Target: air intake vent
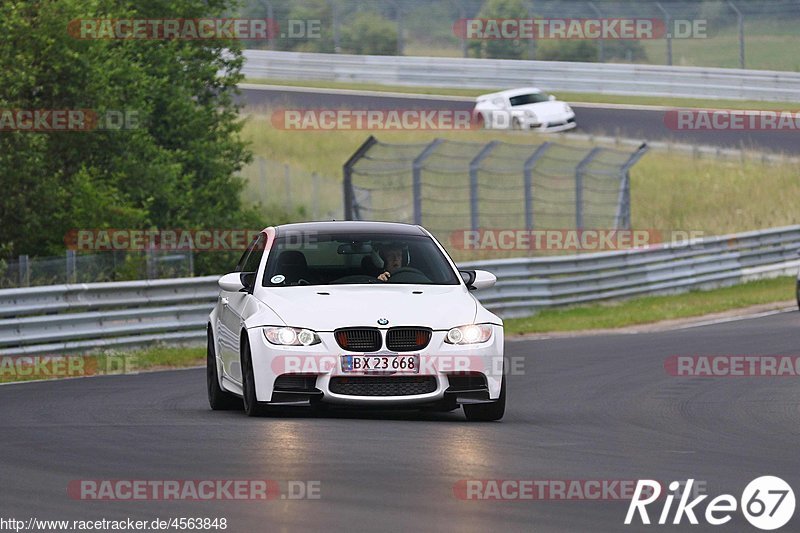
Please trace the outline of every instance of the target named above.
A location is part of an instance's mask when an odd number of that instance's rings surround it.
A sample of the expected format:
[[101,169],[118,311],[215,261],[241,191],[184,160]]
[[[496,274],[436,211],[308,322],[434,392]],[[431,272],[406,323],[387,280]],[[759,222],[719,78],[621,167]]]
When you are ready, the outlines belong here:
[[380,350],[382,345],[381,332],[376,328],[343,328],[335,331],[334,333],[336,340],[340,347],[346,350],[354,352],[374,352]]
[[409,327],[396,327],[388,329],[386,345],[389,350],[400,352],[418,351],[424,349],[429,344],[433,331],[427,328]]

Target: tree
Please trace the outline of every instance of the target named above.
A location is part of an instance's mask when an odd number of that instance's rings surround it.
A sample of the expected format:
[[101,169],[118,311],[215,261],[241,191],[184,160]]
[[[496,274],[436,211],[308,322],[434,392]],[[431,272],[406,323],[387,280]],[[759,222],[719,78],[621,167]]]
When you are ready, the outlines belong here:
[[7,255],[49,255],[63,253],[65,233],[74,228],[149,228],[234,227],[244,224],[258,225],[255,214],[242,208],[240,197],[242,183],[234,176],[251,157],[240,135],[241,124],[234,98],[243,60],[237,43],[217,40],[80,40],[67,33],[68,21],[86,18],[194,18],[219,16],[228,6],[229,0],[152,0],[145,3],[134,0],[8,0],[0,5],[0,87],[0,110],[91,109],[102,118],[120,111],[139,122],[133,129],[101,129],[83,132],[0,132],[0,183],[4,189],[0,206],[0,245]]
[[[468,48],[475,55],[479,57],[503,59],[523,59],[526,48],[519,39],[492,39],[479,41],[473,40],[468,44]],[[522,0],[487,0],[476,18],[483,19],[525,19],[530,17]]]

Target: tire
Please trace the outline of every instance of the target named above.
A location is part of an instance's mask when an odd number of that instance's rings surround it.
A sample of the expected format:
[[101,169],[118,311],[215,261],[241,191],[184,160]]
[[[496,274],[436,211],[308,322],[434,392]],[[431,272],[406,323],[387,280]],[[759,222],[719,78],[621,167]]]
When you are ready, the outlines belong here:
[[214,343],[212,331],[210,326],[207,331],[207,391],[209,404],[212,410],[242,410],[242,400],[236,396],[222,389],[219,384]]
[[522,130],[522,126],[521,123],[518,118],[514,117],[512,120],[511,129],[514,130]]
[[243,384],[243,405],[245,413],[251,417],[263,416],[268,413],[267,407],[257,401],[255,386],[255,381],[250,348],[245,336],[243,339],[244,344],[241,357]]
[[798,279],[796,289],[796,297],[798,305],[798,309],[800,309],[800,279]]
[[500,420],[504,415],[506,400],[506,378],[504,374],[501,381],[501,388],[500,395],[497,401],[489,404],[467,404],[463,405],[464,413],[468,421],[493,421]]

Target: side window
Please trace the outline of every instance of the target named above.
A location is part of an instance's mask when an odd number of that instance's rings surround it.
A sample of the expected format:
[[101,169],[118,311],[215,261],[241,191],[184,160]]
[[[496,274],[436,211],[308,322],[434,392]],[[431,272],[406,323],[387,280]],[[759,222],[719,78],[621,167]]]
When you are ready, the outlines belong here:
[[251,246],[250,252],[244,262],[242,272],[251,273],[257,272],[259,266],[265,249],[266,236],[262,233],[261,233]]
[[245,263],[250,253],[255,246],[259,238],[256,238],[248,247],[242,255],[237,264],[233,272],[242,272]]
[[[233,272],[253,272],[257,270],[261,257],[263,254],[266,237],[263,233],[260,233],[258,237],[249,245],[239,260]],[[248,268],[252,263],[252,261],[255,261],[255,268],[248,270]],[[258,255],[257,259],[253,256]]]

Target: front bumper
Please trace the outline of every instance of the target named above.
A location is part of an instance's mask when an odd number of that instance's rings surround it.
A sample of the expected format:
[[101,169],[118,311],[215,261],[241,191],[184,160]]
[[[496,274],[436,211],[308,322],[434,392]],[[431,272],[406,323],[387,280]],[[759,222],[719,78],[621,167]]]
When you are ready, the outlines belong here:
[[[453,345],[443,342],[447,331],[434,331],[427,347],[420,351],[402,352],[398,355],[418,354],[420,358],[419,373],[365,373],[343,372],[340,355],[364,355],[340,349],[332,332],[319,332],[320,344],[308,347],[271,345],[264,337],[261,326],[248,330],[256,389],[256,396],[259,402],[289,405],[303,405],[319,402],[344,405],[373,406],[419,406],[449,402],[455,405],[466,403],[484,403],[499,399],[503,370],[503,326],[493,325],[493,336],[487,343],[468,345]],[[382,350],[373,354],[390,356],[396,353]]]
[[548,122],[525,123],[524,128],[532,131],[547,132],[558,132],[573,129],[577,126],[574,115],[571,116],[564,119],[552,120]]

